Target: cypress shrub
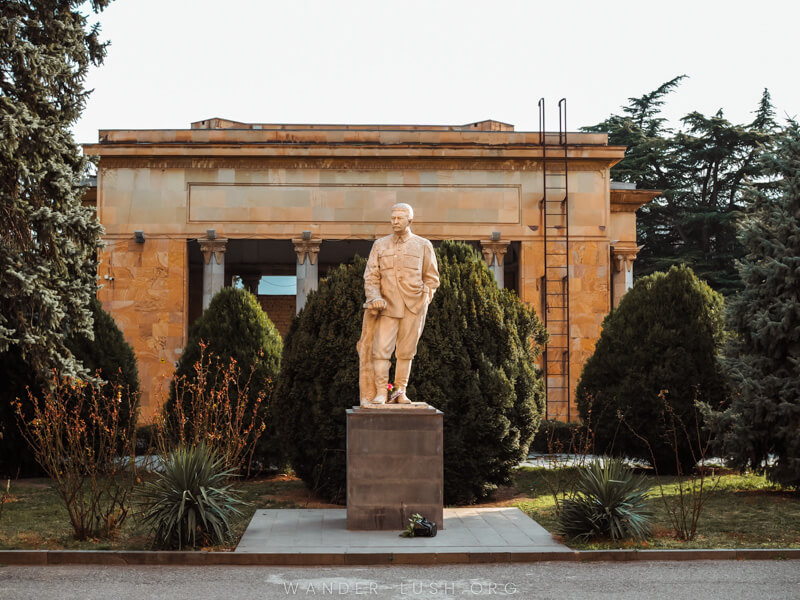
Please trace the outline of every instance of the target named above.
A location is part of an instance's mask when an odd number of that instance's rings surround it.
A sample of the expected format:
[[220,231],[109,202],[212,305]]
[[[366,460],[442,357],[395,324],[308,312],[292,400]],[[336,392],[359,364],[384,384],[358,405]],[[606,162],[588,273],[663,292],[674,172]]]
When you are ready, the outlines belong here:
[[[120,426],[127,431],[130,421],[138,419],[139,380],[136,359],[132,348],[127,342],[112,317],[103,309],[101,303],[92,297],[90,305],[93,322],[93,340],[82,334],[73,335],[67,342],[67,347],[82,365],[89,376],[99,375],[104,382],[103,392],[107,397],[117,383],[129,397],[122,404],[124,413],[120,415]],[[0,474],[9,476],[22,475],[38,475],[43,472],[29,452],[23,451],[27,446],[18,429],[15,413],[11,407],[11,402],[18,398],[23,402],[23,409],[27,414],[28,391],[41,398],[45,381],[31,367],[18,353],[7,352],[0,355],[0,370],[6,384],[0,393]]]
[[534,361],[546,339],[545,329],[532,310],[526,307],[514,292],[498,289],[493,276],[480,255],[468,244],[446,241],[438,250],[441,285],[430,306],[424,334],[420,342],[409,388],[412,399],[424,401],[444,412],[444,494],[446,503],[465,503],[485,498],[499,485],[511,484],[512,469],[524,459],[544,413],[544,390],[542,377],[536,372]]
[[[685,266],[674,266],[666,273],[658,272],[640,279],[603,322],[603,330],[594,352],[584,367],[576,392],[580,416],[586,423],[590,410],[597,451],[617,456],[635,457],[652,462],[661,473],[688,472],[694,465],[693,455],[699,457],[700,447],[697,401],[719,408],[726,399],[726,381],[717,358],[724,336],[723,298]],[[671,410],[678,429],[677,436],[670,435]]]
[[[276,328],[262,309],[254,295],[249,291],[232,287],[225,287],[214,296],[206,309],[190,328],[189,338],[176,367],[175,378],[185,377],[187,381],[193,381],[196,375],[195,364],[201,359],[201,343],[206,347],[202,351],[205,357],[211,357],[208,375],[208,381],[222,381],[221,373],[230,363],[231,358],[236,361],[242,384],[249,378],[249,401],[255,402],[258,395],[263,392],[268,401],[272,396],[273,385],[279,370],[283,348],[283,342]],[[268,466],[275,460],[274,431],[268,430],[261,438],[253,458],[264,466]],[[173,412],[176,398],[175,379],[174,378],[164,410],[167,417]],[[267,403],[261,406],[260,410],[267,411]]]
[[[486,496],[498,485],[510,483],[512,469],[525,455],[540,421],[544,403],[543,385],[532,363],[546,337],[543,326],[513,292],[498,289],[485,263],[471,247],[462,243],[444,242],[437,251],[441,284],[429,308],[426,324],[412,370],[409,395],[414,401],[424,401],[444,412],[444,494],[446,503],[469,502]],[[356,351],[362,320],[364,259],[357,257],[352,265],[339,265],[320,285],[290,328],[274,406],[282,442],[292,466],[307,485],[331,501],[344,502],[346,490],[346,409],[358,404],[358,357]]]

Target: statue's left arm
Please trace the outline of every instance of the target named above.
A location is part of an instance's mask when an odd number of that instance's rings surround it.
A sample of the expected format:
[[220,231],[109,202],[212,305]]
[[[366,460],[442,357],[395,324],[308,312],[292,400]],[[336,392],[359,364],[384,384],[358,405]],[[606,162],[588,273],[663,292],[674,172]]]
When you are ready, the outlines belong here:
[[439,279],[438,264],[432,244],[428,241],[425,245],[423,256],[422,275],[424,290],[427,295],[428,304],[432,299],[434,294],[440,283]]

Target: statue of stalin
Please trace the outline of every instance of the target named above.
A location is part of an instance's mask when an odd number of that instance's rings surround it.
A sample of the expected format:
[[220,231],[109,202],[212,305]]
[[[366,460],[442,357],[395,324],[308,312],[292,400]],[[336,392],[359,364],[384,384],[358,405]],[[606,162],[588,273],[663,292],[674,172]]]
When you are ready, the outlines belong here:
[[[413,234],[409,228],[414,216],[412,207],[407,204],[398,204],[392,207],[391,219],[393,234],[376,240],[372,247],[364,274],[366,301],[364,309],[378,315],[374,320],[374,333],[372,339],[372,365],[374,372],[375,389],[371,404],[384,404],[388,401],[403,404],[411,404],[406,393],[412,361],[416,353],[417,344],[423,330],[428,306],[439,284],[438,264],[431,241]],[[397,356],[393,394],[388,399],[388,380],[392,351]]]

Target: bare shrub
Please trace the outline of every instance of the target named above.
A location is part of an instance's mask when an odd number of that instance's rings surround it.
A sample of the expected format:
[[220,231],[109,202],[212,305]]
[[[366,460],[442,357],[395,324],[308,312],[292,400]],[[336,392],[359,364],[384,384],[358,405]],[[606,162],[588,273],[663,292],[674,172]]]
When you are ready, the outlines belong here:
[[264,405],[271,385],[261,385],[257,393],[251,393],[251,381],[259,363],[254,364],[249,373],[243,376],[235,358],[229,358],[226,362],[207,351],[207,345],[200,343],[200,358],[195,362],[191,376],[175,375],[172,381],[174,401],[154,419],[154,439],[157,452],[164,457],[177,448],[195,447],[204,444],[222,458],[226,468],[249,476],[253,468],[253,457],[260,439],[266,428]]
[[132,490],[136,477],[136,465],[134,459],[137,402],[135,396],[127,393],[121,385],[114,384],[104,389],[99,381],[89,382],[69,377],[59,378],[54,372],[48,388],[40,399],[29,392],[30,401],[26,411],[19,399],[14,403],[20,430],[33,452],[35,459],[52,479],[68,513],[75,539],[83,540],[89,537],[110,537],[118,532],[130,512]]
[[[694,404],[693,415],[688,426],[674,408],[668,397],[668,390],[663,390],[658,394],[661,401],[661,410],[657,418],[661,419],[663,438],[657,441],[648,439],[638,433],[626,422],[623,414],[618,415],[621,421],[647,448],[653,458],[652,461],[662,500],[678,539],[691,540],[695,538],[699,521],[709,494],[719,485],[720,477],[713,468],[709,469],[707,463],[714,438],[712,429],[703,427],[698,403]],[[677,494],[667,494],[662,478],[659,473],[653,447],[654,443],[666,444],[673,452],[677,476],[676,478]],[[687,471],[683,465],[685,461],[681,454],[682,448],[691,448],[691,456],[694,467]]]

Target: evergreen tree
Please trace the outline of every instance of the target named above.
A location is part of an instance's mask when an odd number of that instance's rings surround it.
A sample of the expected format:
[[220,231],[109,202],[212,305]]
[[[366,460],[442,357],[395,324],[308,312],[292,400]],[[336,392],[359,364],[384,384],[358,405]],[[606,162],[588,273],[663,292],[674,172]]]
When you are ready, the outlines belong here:
[[[89,300],[95,294],[96,254],[101,228],[91,209],[80,205],[84,190],[80,184],[87,166],[69,130],[81,114],[88,92],[82,88],[89,66],[101,64],[107,46],[100,41],[97,24],[87,30],[88,18],[79,11],[84,2],[76,0],[55,0],[48,2],[28,0],[5,0],[0,15],[0,211],[0,352],[17,355],[39,375],[54,367],[64,375],[82,371],[65,344],[69,336],[79,331],[91,336],[91,312]],[[92,0],[91,6],[97,13],[105,8],[109,0]]]
[[[444,494],[446,503],[469,502],[487,495],[498,485],[509,483],[513,467],[527,455],[528,447],[539,424],[544,406],[543,384],[533,362],[546,336],[543,326],[512,291],[499,290],[483,260],[467,244],[445,241],[437,251],[441,284],[432,301],[412,371],[409,395],[414,401],[424,401],[444,412]],[[274,406],[274,419],[293,468],[308,486],[332,501],[344,502],[346,490],[346,410],[359,402],[357,346],[363,317],[365,261],[358,257],[352,265],[342,265],[329,273],[290,328]]]
[[[597,450],[621,457],[635,457],[652,462],[651,449],[658,469],[663,473],[677,471],[679,466],[684,472],[694,466],[693,453],[698,456],[700,442],[695,434],[697,426],[696,401],[719,409],[726,400],[726,380],[717,359],[724,337],[723,299],[687,267],[681,266],[640,278],[604,321],[601,335],[594,352],[585,365],[576,390],[576,396],[582,421],[592,425]],[[669,433],[671,424],[670,409],[678,419],[678,449]],[[681,430],[684,425],[689,435]]]
[[687,264],[715,289],[727,295],[740,289],[742,285],[733,263],[744,253],[735,236],[735,223],[744,209],[744,191],[749,183],[757,183],[767,175],[757,157],[762,147],[769,144],[776,126],[769,92],[764,90],[752,123],[743,125],[731,124],[720,111],[709,117],[693,111],[682,119],[682,129],[676,133],[665,125],[661,110],[666,95],[673,91],[685,76],[678,76],[639,98],[630,98],[621,115],[613,115],[603,122],[583,130],[609,132],[609,143],[628,146],[625,159],[611,169],[614,180],[635,183],[639,188],[663,190],[661,195],[640,209],[637,218],[638,239],[644,245],[635,264],[636,277],[659,271],[667,271],[672,265]]
[[727,449],[737,465],[767,472],[769,479],[786,486],[800,487],[800,126],[792,120],[778,142],[776,150],[764,158],[764,167],[778,174],[779,181],[778,194],[754,190],[747,217],[742,224],[740,240],[748,252],[738,266],[745,288],[731,303],[729,316],[732,327],[738,334],[731,355],[725,363],[738,391],[727,415],[733,426],[726,437]]
[[670,173],[672,162],[670,142],[673,130],[666,125],[666,120],[661,114],[661,108],[665,102],[665,97],[675,89],[687,75],[680,75],[664,83],[654,90],[638,98],[628,98],[629,104],[622,107],[623,115],[612,115],[604,121],[596,125],[582,128],[583,131],[608,133],[609,144],[626,146],[625,158],[612,168],[612,178],[616,181],[635,183],[640,189],[668,190],[673,182]]

